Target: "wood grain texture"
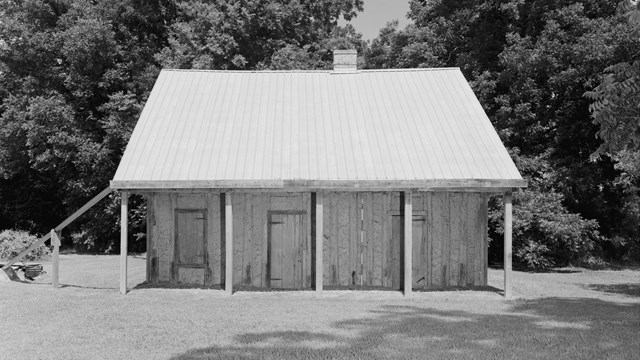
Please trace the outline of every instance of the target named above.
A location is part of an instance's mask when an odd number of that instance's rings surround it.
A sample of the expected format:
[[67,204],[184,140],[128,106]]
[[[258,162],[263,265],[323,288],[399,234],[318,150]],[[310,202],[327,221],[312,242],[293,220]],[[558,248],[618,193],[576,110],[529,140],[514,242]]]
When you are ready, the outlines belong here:
[[[477,217],[479,209],[477,205],[470,204],[466,207],[467,227],[465,230],[467,236],[466,259],[465,267],[466,279],[465,285],[472,286],[475,284],[475,260],[477,256],[476,250],[480,245],[478,238],[480,235],[476,227],[480,225],[478,222]],[[478,201],[478,196],[470,198],[475,201]]]
[[361,258],[361,235],[360,231],[361,227],[360,214],[360,204],[358,201],[357,193],[350,193],[348,199],[349,211],[347,220],[348,224],[349,256],[349,285],[355,286],[360,284],[361,268],[360,264]]
[[169,245],[168,250],[170,262],[170,281],[175,281],[177,278],[177,273],[175,247],[175,237],[176,232],[175,223],[175,211],[178,207],[178,194],[169,194],[170,202],[170,207],[171,211],[168,215],[169,223]]
[[244,282],[243,270],[244,256],[244,232],[245,228],[244,224],[245,214],[245,207],[248,205],[246,199],[245,194],[239,193],[235,193],[231,196],[233,209],[233,238],[233,274],[234,284],[243,284]]
[[432,286],[437,288],[443,286],[442,280],[443,258],[443,245],[445,234],[445,225],[443,217],[443,212],[446,208],[444,202],[444,198],[438,194],[434,194],[433,200],[431,204],[430,215],[431,227],[430,227],[428,236],[431,241],[432,252],[431,253],[431,268],[430,270],[431,278],[430,282]]
[[417,289],[426,287],[426,279],[428,274],[427,267],[428,262],[427,251],[427,245],[425,233],[426,221],[426,215],[413,215],[412,234],[413,238],[412,245],[412,277],[413,287]]
[[205,268],[196,268],[182,267],[178,267],[177,273],[177,277],[176,282],[180,284],[200,285],[204,285]]
[[410,296],[412,292],[413,278],[413,268],[412,263],[413,257],[412,253],[414,240],[413,237],[413,219],[412,194],[409,190],[404,193],[404,217],[403,222],[404,232],[403,236],[404,240],[403,244],[404,250],[403,282],[404,296]]
[[147,281],[152,284],[157,284],[158,280],[158,261],[157,240],[155,232],[156,222],[156,208],[157,202],[155,201],[156,195],[152,194],[147,196],[146,195],[147,205]]
[[269,216],[270,235],[269,242],[269,287],[275,288],[296,289],[301,289],[310,287],[311,283],[310,278],[310,269],[306,265],[310,262],[306,232],[306,213],[289,213],[276,211],[272,211]]
[[253,194],[252,199],[252,208],[250,222],[252,242],[251,251],[252,252],[248,260],[250,262],[244,266],[250,265],[251,271],[251,285],[257,287],[265,286],[265,281],[264,266],[263,262],[266,263],[266,236],[268,195],[264,194]]
[[153,224],[154,246],[158,259],[158,282],[171,282],[171,263],[173,262],[172,253],[170,250],[171,242],[173,235],[173,213],[174,209],[171,203],[170,194],[164,193],[154,194],[154,211],[155,223]]
[[392,288],[392,274],[393,252],[393,243],[390,239],[392,238],[392,217],[390,216],[390,212],[393,207],[393,196],[391,193],[387,193],[383,200],[383,224],[382,241],[384,245],[382,267],[383,271],[382,278],[382,287]]
[[318,293],[323,291],[324,271],[324,203],[323,193],[317,192],[315,200],[315,227],[314,225],[315,233],[315,289]]
[[449,195],[450,201],[450,237],[448,242],[449,250],[448,267],[449,271],[448,276],[448,282],[450,286],[460,286],[460,249],[466,225],[465,212],[466,207],[469,205],[466,201],[465,195],[460,193],[453,193]]
[[221,218],[220,199],[220,194],[214,193],[209,193],[206,195],[207,207],[209,212],[208,221],[208,232],[207,236],[208,242],[207,250],[208,262],[208,266],[207,273],[205,277],[205,285],[220,285],[223,283],[222,278],[223,269],[222,268],[222,245],[223,234],[221,232],[221,221],[225,220]]
[[372,213],[372,221],[370,229],[365,228],[365,231],[371,235],[370,241],[373,242],[373,261],[371,265],[373,269],[370,281],[370,285],[375,286],[382,286],[382,281],[385,241],[383,229],[386,217],[385,206],[385,201],[388,196],[384,193],[373,193],[372,198],[372,205],[365,208],[366,213]]
[[351,197],[344,193],[337,196],[337,222],[338,232],[337,236],[338,254],[338,264],[337,264],[339,271],[338,285],[346,286],[350,285],[350,269],[351,271],[350,262],[350,230],[349,226],[351,222],[349,211]]
[[374,256],[375,251],[374,228],[374,218],[373,193],[363,193],[358,195],[362,200],[364,208],[363,215],[363,224],[364,250],[364,272],[363,276],[364,280],[363,283],[367,286],[374,286],[373,282],[375,261]]
[[[320,264],[323,285],[355,286],[364,285],[401,289],[403,256],[400,240],[404,239],[403,206],[399,192],[325,192],[322,199],[322,223],[321,245],[323,260]],[[412,228],[412,278],[414,288],[440,288],[446,286],[486,285],[487,205],[487,193],[466,193],[412,192],[413,223]],[[232,227],[234,254],[234,282],[241,286],[266,287],[268,255],[268,211],[307,214],[292,231],[299,231],[299,254],[295,254],[295,260],[302,272],[291,272],[296,277],[293,281],[305,287],[312,287],[317,269],[313,267],[318,231],[311,233],[311,194],[250,192],[246,193],[234,192],[233,197]],[[208,268],[205,277],[207,285],[223,284],[225,275],[224,267],[226,222],[220,192],[181,194],[151,193],[149,215],[154,217],[153,223],[148,219],[149,242],[157,257],[157,281],[171,281],[171,264],[176,262],[174,256],[175,221],[173,211],[180,206],[187,207],[202,206],[207,209],[207,248]],[[361,205],[364,211],[361,218]]]

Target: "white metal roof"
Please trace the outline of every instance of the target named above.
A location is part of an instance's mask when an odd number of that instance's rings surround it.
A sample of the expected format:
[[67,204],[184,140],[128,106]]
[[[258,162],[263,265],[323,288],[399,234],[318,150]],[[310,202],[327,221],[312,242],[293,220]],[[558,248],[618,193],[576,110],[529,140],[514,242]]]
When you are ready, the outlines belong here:
[[197,188],[379,188],[520,187],[526,185],[460,70],[456,68],[388,70],[368,70],[351,73],[333,73],[329,71],[229,71],[162,70],[138,121],[111,185],[115,189]]

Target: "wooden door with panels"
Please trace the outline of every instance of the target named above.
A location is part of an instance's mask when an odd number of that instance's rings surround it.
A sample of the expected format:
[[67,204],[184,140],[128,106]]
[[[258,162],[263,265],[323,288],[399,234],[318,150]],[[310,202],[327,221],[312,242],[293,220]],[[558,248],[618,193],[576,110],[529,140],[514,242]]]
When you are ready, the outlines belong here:
[[198,285],[204,285],[206,270],[208,265],[207,252],[207,209],[177,209],[175,212],[175,247],[173,272],[173,280],[178,283]]
[[268,261],[266,265],[266,283],[269,288],[298,289],[306,288],[310,286],[307,273],[311,263],[311,253],[308,244],[306,211],[268,211]]

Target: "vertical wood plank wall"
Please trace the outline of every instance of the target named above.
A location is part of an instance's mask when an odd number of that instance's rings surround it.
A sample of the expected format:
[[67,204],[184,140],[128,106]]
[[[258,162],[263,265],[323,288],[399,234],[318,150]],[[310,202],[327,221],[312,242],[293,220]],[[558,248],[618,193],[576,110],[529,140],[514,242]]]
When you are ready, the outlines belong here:
[[[393,233],[393,218],[403,216],[403,200],[399,192],[324,192],[323,253],[324,257],[323,274],[324,286],[353,287],[379,287],[400,289],[402,274],[402,226],[398,235]],[[487,195],[480,193],[444,193],[414,192],[412,197],[414,218],[413,250],[421,254],[413,256],[413,289],[482,285],[487,283]],[[253,287],[268,287],[266,276],[268,236],[268,212],[273,211],[305,211],[305,244],[302,249],[304,288],[310,288],[314,285],[313,250],[315,243],[312,231],[312,212],[315,207],[310,193],[233,193],[234,273],[234,285]],[[147,277],[150,282],[172,282],[173,250],[175,246],[174,221],[175,209],[208,209],[207,224],[207,254],[209,261],[205,277],[205,286],[216,286],[224,284],[224,217],[221,195],[217,193],[154,193],[148,195],[149,266]]]
[[[402,289],[403,229],[403,203],[400,193],[369,192],[365,193],[325,193],[324,220],[324,286],[358,286],[361,282],[364,286]],[[413,289],[438,288],[450,286],[464,286],[487,285],[487,195],[479,193],[413,193],[414,233],[413,249],[425,255],[412,257],[414,273],[420,274],[413,277]],[[362,222],[363,242],[360,238],[360,208],[364,209]],[[422,226],[422,231],[417,231],[416,226]],[[395,217],[397,228],[392,225]]]
[[174,265],[175,231],[175,209],[207,209],[207,249],[208,265],[205,269],[205,286],[220,285],[224,282],[224,245],[221,241],[221,220],[220,199],[221,195],[216,193],[194,194],[155,193],[148,196],[147,224],[150,248],[146,255],[151,257],[151,264],[157,265],[148,270],[148,281],[153,283],[162,282],[171,282]]
[[287,211],[305,211],[303,222],[305,230],[304,241],[301,257],[303,264],[303,288],[310,288],[312,284],[312,267],[311,257],[313,256],[311,244],[311,193],[306,193],[244,193],[234,193],[233,199],[234,217],[234,284],[255,287],[268,287],[266,276],[268,261],[267,253],[268,243],[268,212]]

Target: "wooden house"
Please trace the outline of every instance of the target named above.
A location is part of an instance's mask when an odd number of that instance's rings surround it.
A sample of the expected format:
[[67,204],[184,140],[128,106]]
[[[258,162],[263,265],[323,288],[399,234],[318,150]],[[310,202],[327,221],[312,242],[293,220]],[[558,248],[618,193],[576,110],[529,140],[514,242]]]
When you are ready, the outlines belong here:
[[[404,290],[487,285],[487,197],[492,193],[505,193],[505,225],[505,295],[510,295],[510,195],[512,190],[526,185],[459,68],[384,70],[356,70],[356,51],[335,51],[333,71],[234,71],[162,70],[136,126],[110,187],[122,192],[122,212],[126,215],[128,193],[144,194],[148,201],[147,280],[152,283],[184,284],[231,289],[271,288],[288,289],[360,288],[365,289],[385,288]],[[122,231],[122,291],[126,293],[126,216],[122,217]]]

